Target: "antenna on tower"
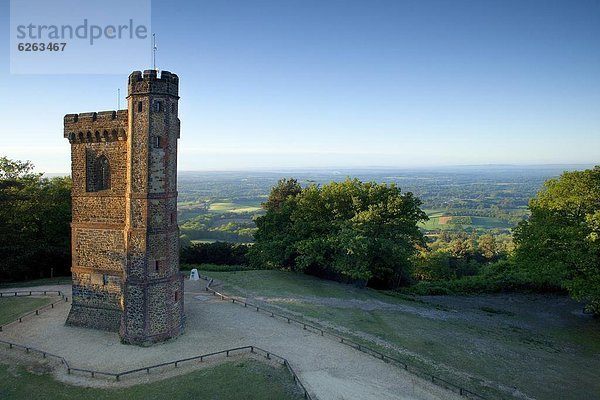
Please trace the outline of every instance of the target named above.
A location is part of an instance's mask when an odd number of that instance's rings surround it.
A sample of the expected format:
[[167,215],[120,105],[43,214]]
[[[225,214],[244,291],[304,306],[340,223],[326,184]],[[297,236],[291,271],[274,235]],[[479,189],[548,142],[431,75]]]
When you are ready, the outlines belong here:
[[157,71],[156,64],[156,53],[157,49],[156,40],[156,36],[153,32],[152,38],[153,36],[153,45],[152,49],[153,53],[153,68],[156,72]]

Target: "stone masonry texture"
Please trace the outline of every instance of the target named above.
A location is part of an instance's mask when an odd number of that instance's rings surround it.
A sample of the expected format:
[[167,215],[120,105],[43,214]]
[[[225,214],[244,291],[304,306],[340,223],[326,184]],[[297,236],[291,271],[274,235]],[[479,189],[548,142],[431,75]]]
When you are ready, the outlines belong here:
[[167,71],[146,70],[131,73],[128,82],[128,108],[124,110],[68,114],[64,118],[64,136],[70,141],[73,185],[72,192],[72,252],[73,302],[66,324],[76,326],[119,332],[122,342],[141,345],[148,345],[175,337],[182,333],[184,323],[183,278],[179,273],[179,231],[177,223],[177,145],[180,132],[180,122],[178,116],[178,76]]

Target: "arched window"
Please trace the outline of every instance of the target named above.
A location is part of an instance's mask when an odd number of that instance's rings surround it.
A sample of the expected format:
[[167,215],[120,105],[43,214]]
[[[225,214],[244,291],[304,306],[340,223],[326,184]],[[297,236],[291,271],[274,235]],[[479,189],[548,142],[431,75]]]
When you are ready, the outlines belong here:
[[98,191],[110,189],[110,168],[108,160],[103,154],[97,159],[96,168],[96,191]]

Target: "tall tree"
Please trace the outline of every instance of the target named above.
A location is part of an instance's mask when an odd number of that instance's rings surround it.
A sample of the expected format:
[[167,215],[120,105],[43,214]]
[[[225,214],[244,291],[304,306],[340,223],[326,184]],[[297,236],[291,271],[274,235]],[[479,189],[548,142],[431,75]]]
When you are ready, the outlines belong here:
[[600,317],[600,244],[599,238],[600,216],[600,165],[593,169],[563,173],[559,178],[546,181],[545,188],[529,204],[531,215],[528,221],[521,222],[515,230],[516,259],[520,267],[534,274],[554,279],[567,289],[575,299],[587,301],[589,310]]

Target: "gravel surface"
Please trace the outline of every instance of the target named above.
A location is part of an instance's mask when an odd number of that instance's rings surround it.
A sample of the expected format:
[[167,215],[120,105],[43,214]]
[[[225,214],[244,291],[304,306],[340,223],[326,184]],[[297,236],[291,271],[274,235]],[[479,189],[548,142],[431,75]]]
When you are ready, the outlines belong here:
[[[253,345],[266,349],[287,359],[297,373],[309,392],[322,400],[331,399],[457,399],[461,397],[397,368],[328,338],[306,331],[302,328],[214,297],[204,291],[205,281],[192,282],[186,281],[185,306],[187,322],[184,334],[175,340],[150,347],[141,347],[121,344],[117,334],[65,326],[64,323],[71,303],[62,304],[20,324],[15,324],[0,333],[0,338],[27,345],[63,356],[74,367],[117,372],[239,346]],[[58,372],[57,378],[84,385],[88,379],[74,377]],[[43,286],[35,290],[61,290],[70,296],[70,286]],[[189,372],[189,368],[171,369],[166,375],[173,375],[174,371]],[[99,380],[113,386],[121,383]]]

